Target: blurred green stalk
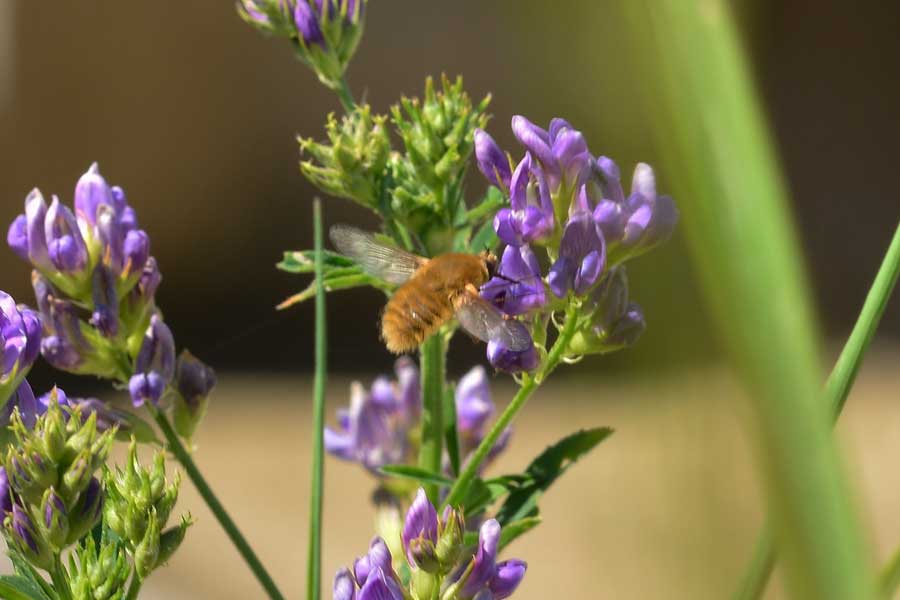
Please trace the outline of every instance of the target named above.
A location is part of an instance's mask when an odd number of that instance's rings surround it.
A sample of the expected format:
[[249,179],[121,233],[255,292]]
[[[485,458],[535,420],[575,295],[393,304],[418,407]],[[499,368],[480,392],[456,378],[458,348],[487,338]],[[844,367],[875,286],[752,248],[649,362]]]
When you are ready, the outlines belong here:
[[[825,398],[834,411],[834,421],[839,418],[862,362],[863,357],[869,346],[900,274],[900,227],[899,225],[868,294],[856,323],[825,385]],[[733,600],[752,600],[760,597],[765,589],[775,563],[775,549],[770,526],[766,523],[756,545],[749,567],[735,595]],[[896,558],[882,579],[882,588],[900,580],[900,558]]]
[[[425,340],[420,349],[420,370],[422,378],[422,392],[423,400],[421,445],[419,456],[419,466],[432,473],[442,473],[443,442],[444,438],[443,405],[444,400],[446,348],[443,334],[439,331]],[[436,506],[439,502],[439,487],[435,484],[426,484],[424,488],[429,499]]]
[[866,551],[830,432],[826,405],[821,401],[819,355],[805,275],[788,210],[788,199],[746,60],[741,49],[728,4],[721,0],[626,0],[621,3],[638,60],[642,60],[641,80],[658,118],[655,129],[669,179],[683,214],[683,224],[715,322],[751,394],[758,435],[758,463],[766,488],[775,537],[784,564],[788,588],[793,598],[866,600],[875,594]]
[[319,600],[321,592],[321,542],[323,491],[323,444],[325,389],[327,372],[327,351],[325,289],[322,284],[324,271],[323,252],[323,230],[320,198],[314,198],[313,205],[316,291],[315,302],[315,366],[313,390],[313,421],[310,512],[307,570],[307,600]]

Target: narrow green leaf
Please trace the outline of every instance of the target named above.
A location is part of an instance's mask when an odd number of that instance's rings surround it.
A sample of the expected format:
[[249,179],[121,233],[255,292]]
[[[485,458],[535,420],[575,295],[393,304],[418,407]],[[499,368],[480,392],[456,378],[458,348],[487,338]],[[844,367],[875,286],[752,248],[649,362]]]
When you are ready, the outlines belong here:
[[4,600],[50,600],[40,587],[28,578],[18,575],[11,576],[0,576],[0,597]]
[[[375,284],[375,280],[367,275],[361,274],[329,279],[324,280],[324,291],[329,292],[366,286],[381,287]],[[280,303],[276,308],[282,310],[315,297],[317,288],[317,279],[314,279],[307,288],[300,292],[291,296]]]
[[[304,250],[302,251],[285,251],[282,261],[276,264],[276,268],[283,271],[293,273],[311,273],[315,272],[315,250]],[[326,271],[333,268],[348,267],[356,266],[353,260],[344,256],[328,250],[324,251],[324,267]]]
[[445,391],[443,415],[444,420],[445,440],[445,445],[449,459],[451,472],[453,476],[458,475],[460,468],[460,455],[459,442],[456,423],[457,423],[455,396],[455,387],[449,385]]
[[27,579],[41,588],[44,594],[50,597],[53,597],[53,590],[49,583],[44,580],[36,570],[18,551],[9,546],[7,553],[13,565],[16,574]]
[[396,464],[394,465],[385,465],[378,470],[382,473],[394,477],[414,480],[424,484],[445,487],[451,486],[454,481],[442,475],[417,466]]
[[537,512],[537,503],[541,495],[573,464],[613,433],[612,429],[604,427],[578,431],[564,438],[541,453],[525,470],[525,475],[532,479],[510,493],[509,497],[499,511],[496,518],[503,525],[534,516]]
[[465,515],[477,515],[483,512],[500,498],[508,493],[509,489],[505,485],[490,481],[486,481],[476,477],[471,482],[461,504],[463,511]]

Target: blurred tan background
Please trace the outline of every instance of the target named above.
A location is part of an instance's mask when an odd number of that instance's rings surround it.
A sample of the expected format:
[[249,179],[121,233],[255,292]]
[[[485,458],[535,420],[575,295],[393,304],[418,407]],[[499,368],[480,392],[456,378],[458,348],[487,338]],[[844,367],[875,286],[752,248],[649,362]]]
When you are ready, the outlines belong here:
[[[221,384],[199,439],[198,461],[291,597],[301,592],[306,530],[309,373],[312,353],[311,305],[277,315],[272,306],[307,282],[272,269],[282,250],[310,246],[310,187],[298,176],[296,134],[321,137],[324,115],[340,106],[293,57],[285,42],[264,38],[239,21],[230,2],[0,2],[0,223],[11,221],[34,185],[69,202],[77,177],[96,159],[109,181],[124,187],[151,239],[165,278],[158,297],[179,343],[219,368]],[[635,349],[565,371],[525,411],[516,440],[497,470],[520,468],[547,443],[584,424],[608,424],[619,432],[545,498],[546,525],[510,549],[532,564],[519,598],[714,598],[728,591],[743,565],[760,515],[737,388],[722,367],[679,235],[666,248],[632,265],[633,297],[644,306],[650,328]],[[827,339],[836,344],[848,333],[897,220],[896,171],[900,97],[900,5],[871,0],[855,2],[735,2],[778,141]],[[637,111],[646,80],[634,67],[615,2],[509,0],[448,2],[372,1],[366,34],[348,75],[354,92],[382,112],[402,94],[419,95],[425,75],[463,73],[472,96],[493,93],[491,133],[507,148],[516,148],[507,123],[518,112],[539,123],[563,115],[584,131],[594,152],[613,156],[627,173],[638,159],[658,166],[660,189],[678,175],[657,162],[647,129],[652,119]],[[900,301],[888,306],[877,351],[866,365],[840,430],[880,559],[900,540],[900,481],[893,458],[900,450],[900,385],[895,374],[900,334]],[[186,481],[183,502],[199,519],[182,552],[147,588],[150,598],[255,598],[261,595]],[[353,291],[329,297],[332,406],[345,402],[348,381],[390,369],[391,358],[378,343],[375,323],[381,297],[373,291]],[[325,576],[363,551],[371,534],[368,494],[372,486],[359,469],[329,461]],[[31,299],[26,268],[8,251],[0,253],[1,286],[22,301]],[[76,396],[108,389],[37,366],[32,379],[40,390],[57,381]],[[449,369],[454,377],[482,359],[483,349],[462,340],[453,350]],[[326,202],[327,222],[373,223],[368,214],[342,201]],[[504,402],[512,392],[498,376],[494,397]],[[476,172],[468,185],[472,199],[485,189]]]

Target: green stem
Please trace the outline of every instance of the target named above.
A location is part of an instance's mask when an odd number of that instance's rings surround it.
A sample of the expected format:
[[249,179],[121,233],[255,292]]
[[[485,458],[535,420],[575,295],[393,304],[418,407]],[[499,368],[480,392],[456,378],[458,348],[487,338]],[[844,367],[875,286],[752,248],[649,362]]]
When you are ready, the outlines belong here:
[[137,600],[139,592],[142,585],[142,580],[138,575],[135,568],[133,569],[131,581],[126,595],[124,600]]
[[[442,333],[438,332],[425,340],[420,350],[420,366],[422,381],[423,409],[422,418],[422,438],[419,457],[419,466],[433,473],[441,473],[444,432],[443,421],[443,410],[445,367],[445,346]],[[438,504],[439,487],[435,484],[425,484],[425,491],[432,503]]]
[[323,455],[324,410],[327,358],[325,287],[322,282],[324,275],[323,244],[323,231],[320,198],[315,198],[313,204],[316,288],[315,301],[315,369],[313,389],[313,420],[310,515],[307,574],[307,600],[319,600],[321,591],[321,540],[324,472]]
[[351,113],[355,109],[356,105],[347,80],[345,74],[337,83],[337,85],[334,89],[346,113]]
[[53,559],[53,564],[49,572],[50,574],[54,589],[58,596],[59,600],[72,600],[71,590],[68,581],[67,573],[63,565],[59,554],[56,554]]
[[[825,398],[833,407],[833,417],[836,422],[843,409],[862,362],[862,358],[870,344],[900,273],[900,226],[898,226],[879,270],[867,296],[857,321],[842,351],[825,384]],[[775,564],[775,548],[770,524],[766,523],[756,543],[752,559],[737,591],[733,596],[733,600],[751,600],[761,597]]]
[[166,438],[169,450],[181,464],[203,499],[259,582],[266,591],[271,600],[285,600],[283,596],[253,550],[239,530],[206,481],[188,452],[182,444],[168,419],[162,412],[150,407],[155,420]]
[[894,555],[889,563],[884,568],[879,578],[879,585],[883,598],[893,598],[895,592],[900,582],[900,549]]
[[462,471],[451,488],[443,505],[458,506],[465,497],[469,486],[476,476],[481,465],[502,434],[536,389],[552,372],[561,361],[576,330],[577,318],[576,307],[571,304],[566,312],[566,319],[561,331],[543,364],[535,376],[525,375],[520,388],[466,463]]

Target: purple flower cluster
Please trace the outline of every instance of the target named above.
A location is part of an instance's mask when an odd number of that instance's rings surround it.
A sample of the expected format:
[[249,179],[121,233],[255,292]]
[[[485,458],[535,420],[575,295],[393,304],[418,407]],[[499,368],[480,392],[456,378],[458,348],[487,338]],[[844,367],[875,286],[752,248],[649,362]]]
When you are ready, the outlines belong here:
[[[641,162],[635,169],[631,195],[624,197],[618,167],[607,157],[596,158],[590,153],[583,135],[563,119],[553,119],[547,131],[519,115],[512,118],[512,132],[526,150],[524,157],[513,170],[509,157],[484,130],[475,130],[475,144],[478,167],[490,183],[509,193],[510,205],[495,214],[494,228],[500,240],[506,244],[496,275],[482,289],[482,295],[511,317],[527,315],[548,307],[554,302],[545,288],[562,301],[571,294],[583,298],[592,294],[603,276],[610,268],[659,244],[670,236],[677,221],[678,215],[671,197],[657,195],[653,170]],[[532,370],[538,365],[538,357],[534,349],[514,353],[498,342],[488,347],[489,361],[497,368],[509,371]],[[641,325],[615,337],[633,341],[633,332],[643,330],[643,318],[637,305],[630,305],[628,319]],[[534,246],[546,246],[551,264],[544,278]]]
[[[422,399],[418,368],[409,357],[401,357],[395,364],[395,381],[382,376],[376,379],[368,391],[359,383],[352,384],[350,407],[338,411],[338,428],[325,427],[324,442],[327,451],[338,458],[358,463],[373,471],[388,464],[404,464],[415,460],[416,449],[413,432],[420,426]],[[486,371],[480,366],[474,368],[461,378],[456,389],[455,399],[457,415],[457,429],[463,458],[476,448],[486,433],[488,422],[494,411]],[[493,456],[499,453],[510,439],[508,430],[491,452]]]
[[40,350],[47,361],[59,369],[128,381],[134,404],[138,406],[147,401],[158,402],[166,385],[171,381],[174,373],[174,344],[171,333],[156,312],[154,294],[162,278],[155,260],[150,254],[149,235],[138,226],[135,210],[128,204],[123,188],[108,185],[95,162],[75,185],[74,212],[54,196],[49,206],[37,188],[27,195],[24,212],[10,226],[7,239],[11,248],[34,267],[32,280],[43,328]]
[[289,22],[294,30],[294,34],[307,46],[317,45],[325,49],[326,41],[322,28],[335,24],[355,26],[363,16],[366,3],[361,0],[239,0],[239,10],[246,19],[261,29],[280,29],[281,25]]
[[[415,499],[408,511],[402,530],[401,541],[408,565],[414,574],[410,583],[414,597],[422,597],[417,585],[442,593],[441,597],[463,600],[501,600],[512,595],[524,577],[527,567],[526,562],[516,559],[497,562],[501,528],[495,519],[486,520],[480,527],[478,543],[473,556],[464,553],[463,534],[466,526],[459,511],[446,507],[440,519],[435,507],[430,503],[423,490],[419,489]],[[340,569],[334,579],[333,600],[402,600],[407,596],[395,571],[391,554],[384,540],[377,537],[372,542],[367,555],[356,560],[353,569]],[[420,571],[425,577],[415,577]]]

